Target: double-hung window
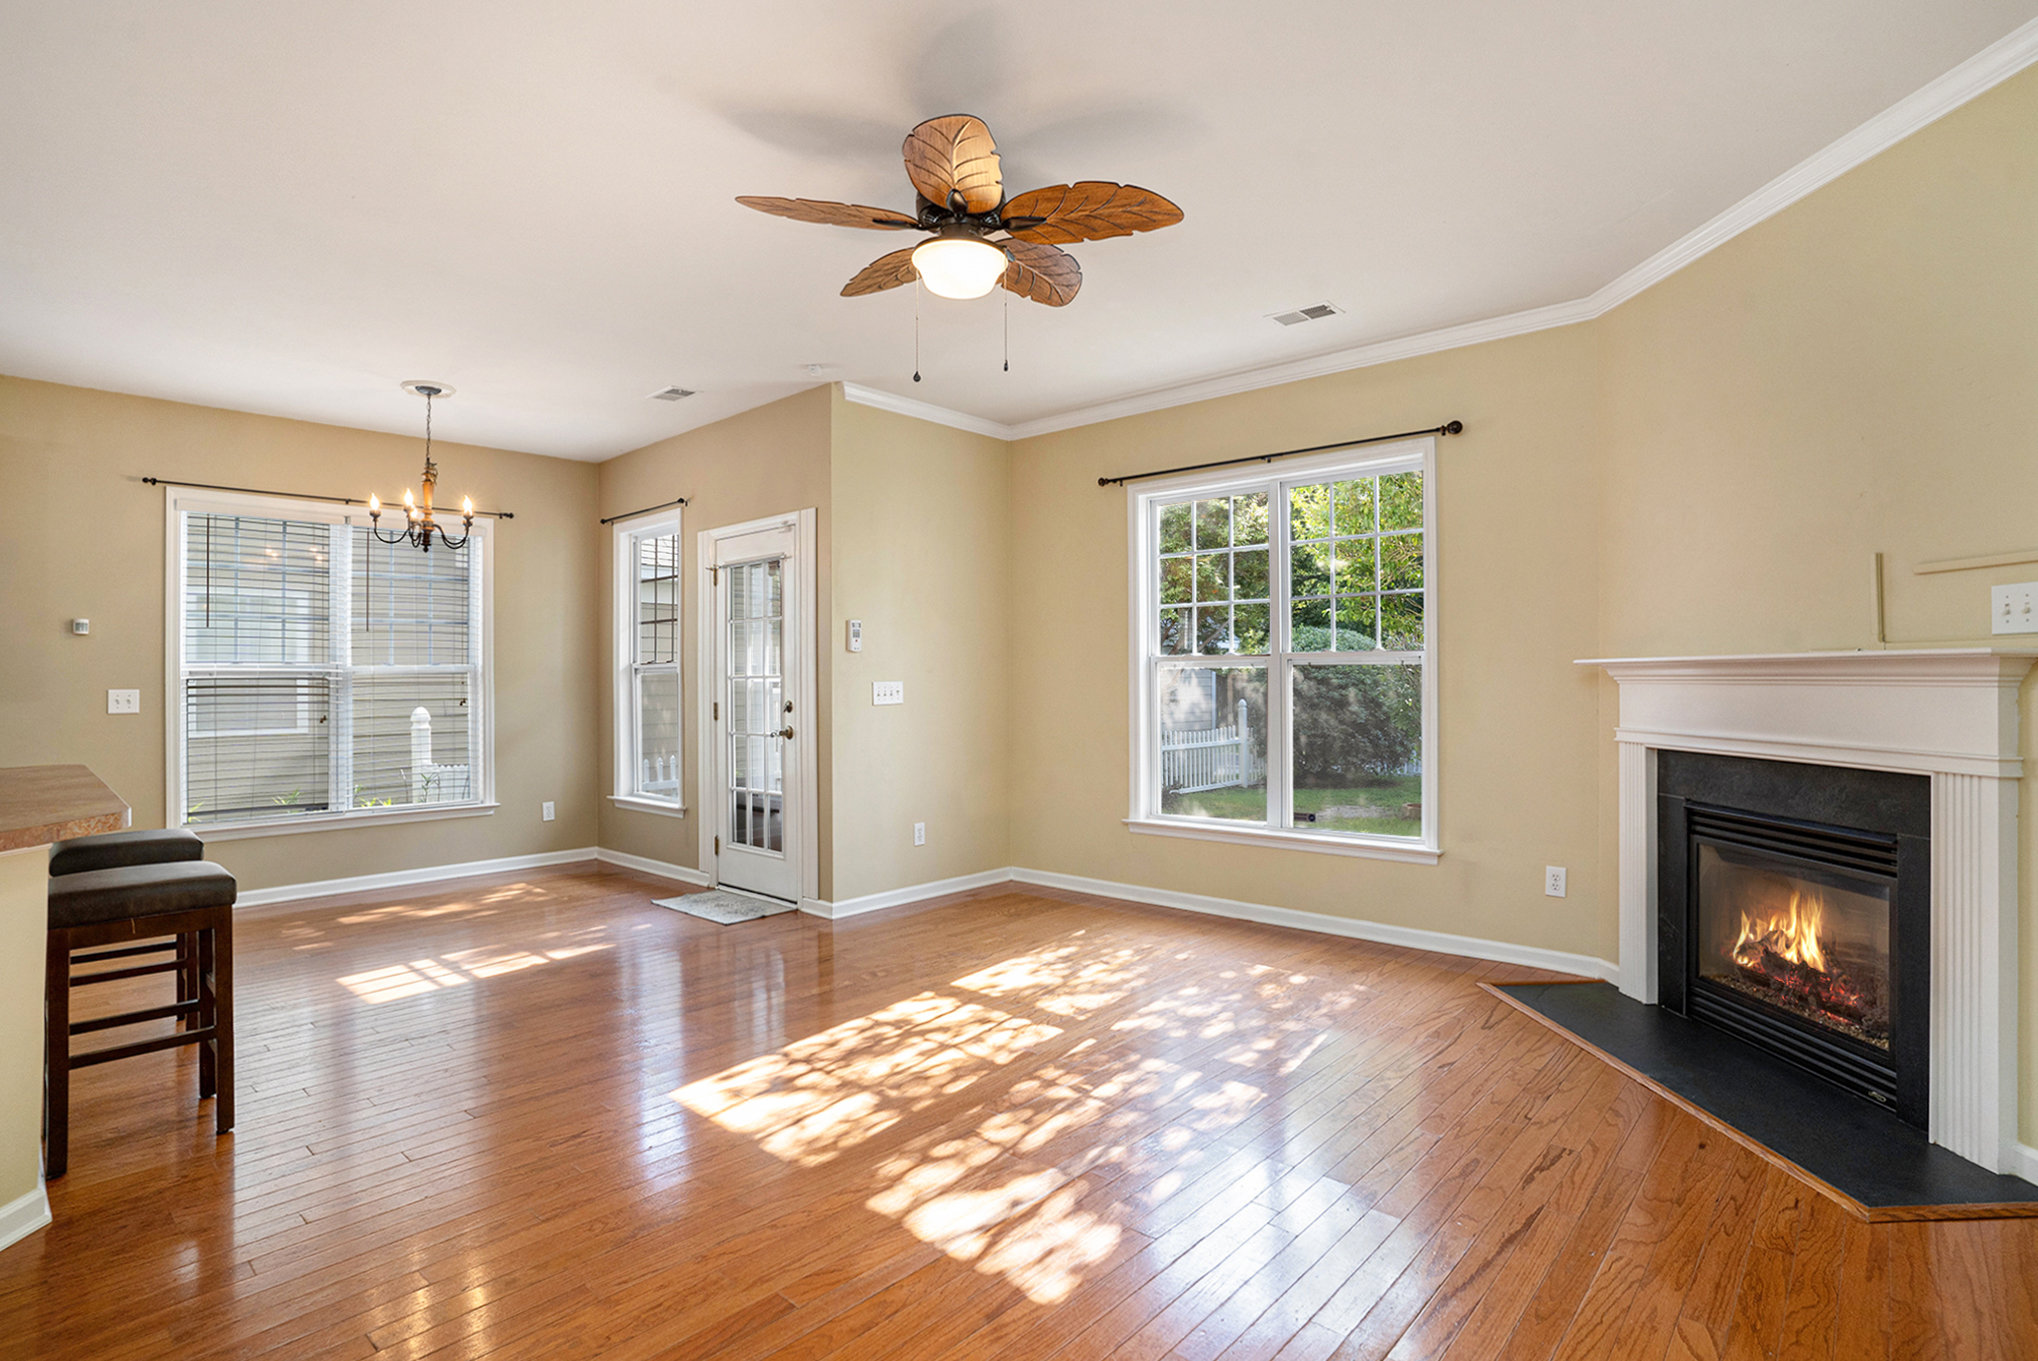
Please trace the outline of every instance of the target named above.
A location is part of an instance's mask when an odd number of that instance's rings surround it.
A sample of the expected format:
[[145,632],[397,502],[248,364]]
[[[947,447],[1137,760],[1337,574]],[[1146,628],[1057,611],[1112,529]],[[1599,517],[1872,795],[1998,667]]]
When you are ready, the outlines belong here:
[[236,828],[299,829],[408,816],[482,810],[491,806],[484,592],[485,520],[460,550],[382,544],[363,518],[305,503],[195,493],[176,495],[168,510],[171,559],[169,797],[174,823],[228,835]]
[[616,593],[615,802],[646,811],[682,812],[680,704],[680,523],[675,514],[616,525],[614,541]]
[[1365,452],[1347,450],[1273,468],[1257,467],[1131,487],[1134,691],[1131,825],[1137,830],[1429,861],[1437,855],[1433,442],[1426,440]]

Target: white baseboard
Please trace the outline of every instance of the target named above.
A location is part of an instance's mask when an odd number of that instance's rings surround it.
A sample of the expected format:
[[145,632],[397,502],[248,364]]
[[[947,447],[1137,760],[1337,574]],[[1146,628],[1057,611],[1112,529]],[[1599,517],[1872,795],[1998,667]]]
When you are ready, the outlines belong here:
[[1057,873],[1018,868],[1011,873],[1017,881],[1203,914],[1562,972],[1616,982],[1619,967],[1613,962],[1585,955],[1324,914]]
[[22,1195],[0,1208],[0,1250],[5,1248],[50,1224],[52,1217],[44,1187],[39,1183],[33,1190]]
[[811,915],[836,920],[956,893],[1012,881],[1016,874],[1011,868],[1001,868],[838,901],[806,898],[801,900],[800,909]]
[[2038,1185],[2038,1148],[2020,1142],[2013,1145],[2012,1160],[2014,1165],[2011,1170],[2012,1174]]
[[710,886],[713,880],[705,873],[695,869],[632,854],[603,848],[588,853],[592,857],[600,861],[654,876],[702,887]]
[[[1509,943],[1053,872],[1005,867],[842,900],[801,899],[800,910],[825,919],[838,920],[960,892],[1016,881],[1209,915],[1521,965],[1617,981],[1617,965],[1593,957]],[[698,870],[609,849],[592,847],[311,882],[252,891],[239,896],[237,908],[250,909],[314,898],[593,860],[696,886],[709,886],[710,877]]]
[[440,865],[274,887],[239,893],[236,903],[237,911],[302,900],[535,868],[597,859],[597,849],[591,847]]

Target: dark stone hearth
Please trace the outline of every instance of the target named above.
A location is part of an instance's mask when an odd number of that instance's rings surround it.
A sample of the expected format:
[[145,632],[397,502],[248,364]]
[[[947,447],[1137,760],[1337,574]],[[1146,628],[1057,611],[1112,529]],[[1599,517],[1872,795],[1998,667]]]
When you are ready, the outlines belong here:
[[1928,1141],[1923,1130],[1718,1029],[1627,998],[1609,983],[1505,985],[1505,992],[1568,1033],[1646,1077],[1872,1210],[1932,1205],[1950,1207],[2029,1203],[2038,1215],[2038,1186],[2016,1177],[1994,1174]]

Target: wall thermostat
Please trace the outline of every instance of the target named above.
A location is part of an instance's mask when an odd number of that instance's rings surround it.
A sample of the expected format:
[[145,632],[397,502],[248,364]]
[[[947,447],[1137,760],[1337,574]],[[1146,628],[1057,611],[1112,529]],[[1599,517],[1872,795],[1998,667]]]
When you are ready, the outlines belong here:
[[860,652],[862,648],[862,622],[857,619],[849,619],[846,624],[846,647],[849,652]]
[[88,635],[90,630],[90,620],[85,618],[74,618],[70,623],[70,631],[75,635]]

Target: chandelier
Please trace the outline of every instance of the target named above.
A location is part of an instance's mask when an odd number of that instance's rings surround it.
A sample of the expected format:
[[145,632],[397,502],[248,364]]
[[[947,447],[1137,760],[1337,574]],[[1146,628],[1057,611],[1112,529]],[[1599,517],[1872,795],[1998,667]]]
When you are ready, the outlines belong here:
[[426,399],[425,453],[421,492],[416,498],[409,489],[402,496],[406,520],[394,534],[384,535],[378,527],[382,506],[379,497],[371,493],[368,502],[372,533],[378,541],[392,545],[407,541],[428,553],[435,536],[445,548],[456,550],[466,545],[475,515],[471,498],[463,497],[461,505],[462,532],[456,539],[434,519],[434,497],[438,470],[431,454],[432,403],[435,398],[453,395],[453,389],[443,384],[413,380],[403,383],[402,388]]

